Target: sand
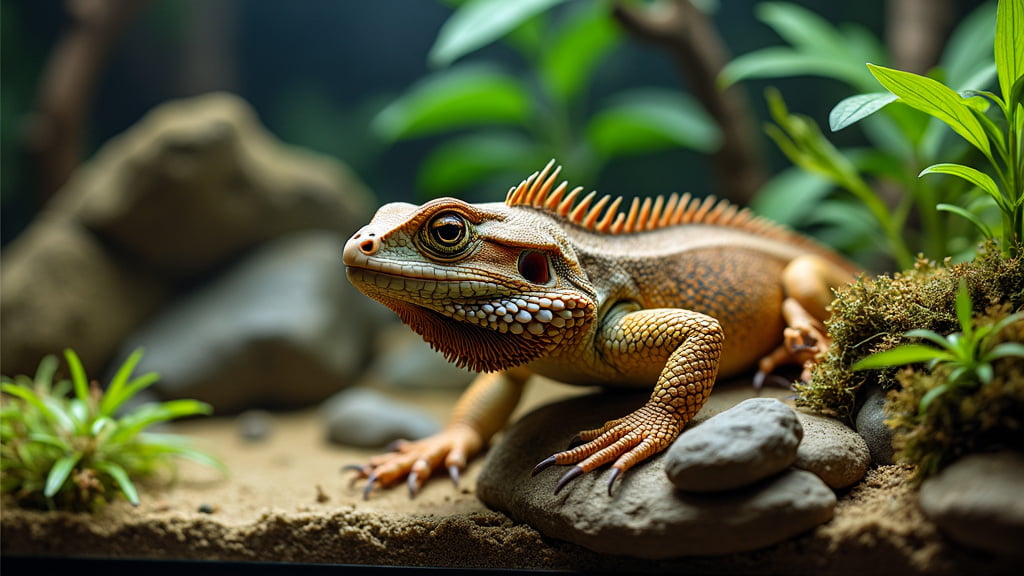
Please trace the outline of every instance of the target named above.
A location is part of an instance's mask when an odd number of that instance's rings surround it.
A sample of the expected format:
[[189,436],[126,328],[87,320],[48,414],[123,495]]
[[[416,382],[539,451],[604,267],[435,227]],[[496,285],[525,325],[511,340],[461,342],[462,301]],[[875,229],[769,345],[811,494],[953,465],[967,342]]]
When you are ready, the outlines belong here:
[[[755,552],[717,557],[695,557],[666,561],[646,561],[605,555],[542,536],[532,528],[486,508],[473,494],[482,459],[474,460],[456,489],[447,478],[434,479],[412,500],[403,486],[374,492],[369,500],[362,499],[362,485],[339,471],[343,464],[361,463],[379,451],[347,449],[326,443],[316,409],[274,414],[270,438],[260,443],[242,440],[234,417],[217,417],[177,424],[174,431],[193,437],[198,445],[220,456],[231,470],[229,478],[191,463],[182,465],[174,485],[143,486],[139,508],[119,500],[95,515],[39,512],[3,506],[0,549],[5,557],[83,557],[211,560],[238,562],[287,562],[406,566],[641,572],[759,573],[908,574],[1010,573],[1008,561],[957,547],[946,540],[918,509],[905,466],[874,467],[863,481],[841,495],[834,519],[797,539]],[[455,398],[455,391],[391,393],[399,400],[413,403],[443,419]],[[546,382],[531,386],[518,412],[588,390]]]

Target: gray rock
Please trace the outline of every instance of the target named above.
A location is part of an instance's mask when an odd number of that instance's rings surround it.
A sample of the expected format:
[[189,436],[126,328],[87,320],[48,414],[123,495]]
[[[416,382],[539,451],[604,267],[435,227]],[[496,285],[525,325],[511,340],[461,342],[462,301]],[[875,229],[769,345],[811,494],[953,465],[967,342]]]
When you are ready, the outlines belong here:
[[1005,555],[1024,556],[1024,497],[1024,454],[1016,451],[965,456],[922,484],[919,495],[920,506],[927,516],[950,538],[965,545]]
[[364,388],[353,388],[336,394],[322,405],[321,412],[329,441],[339,444],[367,448],[381,447],[399,439],[416,440],[430,435],[440,430],[438,423],[430,416],[414,408],[397,402],[380,393]]
[[728,490],[749,485],[782,471],[794,462],[803,431],[794,411],[777,399],[767,398],[749,399],[693,428],[680,436],[665,455],[665,469],[670,480],[679,490],[704,492]]
[[133,269],[114,255],[107,252],[102,244],[82,226],[45,214],[3,250],[0,284],[0,331],[3,335],[0,360],[5,375],[34,374],[41,357],[51,354],[60,355],[64,348],[74,348],[90,376],[99,377],[118,344],[165,300],[168,291],[154,277]]
[[[373,361],[365,376],[367,381],[384,388],[401,389],[424,389],[431,390],[464,388],[475,378],[477,374],[447,361],[441,353],[431,348],[429,344],[407,326],[393,321],[390,325],[382,328],[378,337]],[[395,318],[394,313],[373,301],[367,306],[375,306],[391,318]]]
[[265,441],[269,438],[273,430],[273,415],[269,412],[262,410],[248,410],[238,415],[236,424],[238,428],[239,435],[244,441],[256,443]]
[[798,449],[797,456],[794,466],[815,473],[831,488],[838,489],[850,486],[863,478],[870,463],[870,454],[863,438],[849,427],[837,420],[798,410],[797,415],[803,427],[804,437]]
[[491,450],[478,480],[477,495],[488,505],[536,528],[544,535],[576,543],[597,552],[655,559],[694,555],[717,555],[761,548],[795,536],[831,519],[837,498],[816,476],[795,469],[747,488],[714,494],[683,493],[675,489],[665,476],[664,459],[659,455],[627,472],[616,486],[613,496],[606,493],[607,470],[603,469],[577,478],[556,496],[552,490],[565,467],[552,467],[531,478],[530,471],[539,460],[565,447],[568,440],[578,431],[621,416],[641,406],[649,394],[615,394],[606,393],[573,398],[531,412],[507,430],[503,440]]
[[329,229],[346,236],[369,217],[372,201],[369,194],[347,169],[331,158],[281,143],[262,127],[248,103],[231,94],[217,93],[160,104],[127,131],[107,142],[83,169],[77,171],[49,207],[82,223],[112,246],[146,266],[174,278],[191,277],[204,273],[251,247],[291,231],[313,228]]
[[296,407],[320,402],[352,382],[364,366],[374,331],[363,315],[365,307],[358,293],[342,277],[338,260],[343,240],[327,232],[303,232],[271,242],[216,279],[169,306],[125,341],[123,355],[140,346],[147,351],[137,370],[158,372],[162,379],[152,388],[164,398],[189,397],[211,403],[218,412],[231,412],[258,407]]
[[885,422],[890,416],[885,411],[887,392],[877,387],[872,387],[866,396],[864,403],[856,415],[855,424],[856,431],[863,437],[868,447],[873,462],[877,464],[894,464],[893,431]]

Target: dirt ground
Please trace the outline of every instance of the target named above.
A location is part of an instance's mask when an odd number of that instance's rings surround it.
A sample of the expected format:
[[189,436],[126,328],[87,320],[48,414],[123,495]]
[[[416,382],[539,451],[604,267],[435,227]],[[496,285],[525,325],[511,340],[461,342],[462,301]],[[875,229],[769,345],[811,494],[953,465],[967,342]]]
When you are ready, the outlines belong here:
[[[141,504],[137,509],[120,500],[95,515],[25,511],[6,504],[3,509],[0,550],[7,559],[57,558],[174,559],[244,562],[536,570],[724,573],[939,574],[1011,573],[1009,562],[950,544],[922,515],[907,484],[908,471],[899,465],[873,468],[863,482],[841,494],[834,520],[797,539],[758,551],[722,557],[695,557],[666,561],[648,561],[604,555],[567,543],[545,538],[530,527],[486,508],[474,495],[475,480],[483,462],[479,458],[470,467],[457,490],[446,477],[429,482],[414,500],[403,487],[375,492],[369,500],[362,500],[361,486],[339,471],[343,464],[362,463],[376,451],[346,449],[327,444],[316,410],[274,414],[270,438],[258,443],[242,440],[235,418],[221,417],[178,424],[175,431],[195,438],[198,445],[220,456],[232,472],[226,479],[213,471],[190,464],[180,466],[178,480],[171,488],[143,487]],[[518,413],[587,390],[543,381],[530,387]],[[397,395],[398,400],[411,403],[444,419],[457,393],[450,391]]]

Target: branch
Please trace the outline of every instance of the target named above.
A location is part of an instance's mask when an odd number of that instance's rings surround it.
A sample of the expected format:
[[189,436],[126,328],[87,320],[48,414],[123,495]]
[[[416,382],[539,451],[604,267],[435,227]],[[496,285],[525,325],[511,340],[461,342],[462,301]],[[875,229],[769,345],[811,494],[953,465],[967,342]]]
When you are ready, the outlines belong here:
[[734,85],[723,92],[716,88],[717,77],[730,57],[721,39],[708,19],[687,0],[668,0],[657,4],[653,8],[635,7],[620,1],[614,5],[613,14],[623,28],[639,39],[664,49],[673,57],[683,78],[688,80],[690,91],[719,126],[723,136],[722,147],[713,154],[713,171],[721,196],[742,204],[747,204],[766,178],[763,160],[755,144],[757,140],[755,126],[748,99],[741,87]]
[[38,200],[40,205],[62,186],[80,162],[84,145],[88,114],[92,106],[97,79],[111,47],[123,28],[146,2],[146,0],[68,0],[67,9],[72,19],[72,25],[54,48],[44,69],[38,90],[35,111],[29,125],[27,143],[35,165]]
[[952,8],[950,0],[890,0],[887,4],[886,37],[888,48],[897,69],[923,74],[936,65],[944,45],[949,27],[952,23]]

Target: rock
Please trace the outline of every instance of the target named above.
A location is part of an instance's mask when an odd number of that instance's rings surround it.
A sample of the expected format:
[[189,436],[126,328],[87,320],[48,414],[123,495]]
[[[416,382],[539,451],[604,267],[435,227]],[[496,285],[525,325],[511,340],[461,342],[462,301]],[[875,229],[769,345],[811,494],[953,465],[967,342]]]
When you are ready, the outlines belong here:
[[753,398],[744,401],[734,407],[711,418],[680,436],[665,455],[665,469],[670,480],[678,489],[686,491],[723,491],[749,485],[782,471],[794,462],[803,433],[800,423],[792,409],[775,398]]
[[162,379],[152,388],[164,398],[194,398],[212,404],[218,413],[261,407],[286,408],[318,403],[352,383],[365,364],[374,330],[364,315],[365,307],[356,290],[343,278],[339,260],[343,240],[331,233],[314,231],[298,233],[269,243],[217,278],[170,305],[126,340],[122,349],[123,356],[140,346],[147,350],[137,370],[158,372]]
[[321,408],[322,417],[327,430],[327,436],[330,441],[338,444],[368,448],[382,447],[398,439],[414,440],[428,436],[440,430],[438,423],[428,415],[414,408],[397,402],[380,393],[364,388],[353,388],[336,394],[324,403]]
[[694,494],[677,491],[666,478],[663,457],[657,456],[627,472],[617,484],[613,495],[608,496],[606,468],[577,478],[557,495],[552,494],[557,480],[567,469],[554,466],[531,478],[530,471],[538,461],[563,448],[575,433],[621,416],[643,404],[649,394],[602,394],[578,397],[539,408],[510,427],[499,444],[491,450],[478,480],[477,495],[488,505],[538,529],[543,535],[576,543],[597,552],[655,559],[692,555],[717,555],[761,548],[795,536],[831,519],[836,501],[835,495],[815,475],[794,469],[744,489],[712,494]]
[[831,488],[838,489],[850,486],[863,478],[870,463],[870,454],[863,438],[848,426],[837,420],[798,410],[797,415],[803,427],[804,437],[799,446],[794,466],[815,473]]
[[263,410],[248,410],[238,415],[237,422],[239,435],[244,441],[251,442],[261,442],[267,440],[271,434],[273,429],[273,417],[271,413]]
[[[447,361],[441,353],[431,348],[429,344],[407,326],[393,321],[389,326],[382,328],[378,337],[374,359],[366,374],[366,379],[383,388],[432,390],[464,388],[476,377],[475,373]],[[391,318],[395,318],[394,313],[373,301],[369,306],[374,306]]]
[[0,331],[3,335],[0,360],[5,375],[34,374],[41,358],[50,354],[60,355],[64,348],[74,348],[90,376],[99,377],[117,344],[165,300],[166,290],[153,277],[130,268],[114,255],[107,252],[99,241],[80,225],[44,215],[4,249],[0,279]]
[[968,455],[955,462],[935,476],[924,481],[920,489],[919,498],[921,509],[948,537],[962,544],[1005,555],[1024,556],[1024,500],[1021,496],[1024,485],[1024,454],[1017,451]]
[[868,393],[862,406],[856,416],[855,424],[856,430],[864,439],[868,447],[872,461],[878,464],[894,464],[893,430],[884,423],[890,417],[885,410],[887,392],[877,387],[872,387]]
[[369,194],[342,165],[327,157],[280,143],[261,126],[249,105],[234,95],[217,93],[160,104],[127,131],[107,142],[88,164],[76,172],[48,208],[82,223],[118,251],[136,259],[139,263],[174,278],[194,277],[262,242],[295,230],[314,228],[329,229],[346,236],[368,219],[372,201]]

